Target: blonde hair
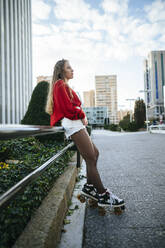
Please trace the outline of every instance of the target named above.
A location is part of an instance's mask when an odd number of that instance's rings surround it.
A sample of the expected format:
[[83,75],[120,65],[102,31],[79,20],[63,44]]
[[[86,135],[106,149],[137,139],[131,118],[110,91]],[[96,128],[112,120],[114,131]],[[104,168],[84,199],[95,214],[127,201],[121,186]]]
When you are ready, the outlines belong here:
[[46,105],[45,108],[45,112],[49,114],[49,115],[53,114],[53,91],[54,85],[56,82],[56,81],[60,79],[64,81],[64,82],[67,86],[69,89],[69,91],[72,99],[73,96],[72,91],[68,84],[65,82],[64,73],[64,66],[67,61],[68,63],[68,60],[63,59],[61,60],[60,60],[55,64],[53,74],[52,80],[49,86],[49,91],[47,97]]

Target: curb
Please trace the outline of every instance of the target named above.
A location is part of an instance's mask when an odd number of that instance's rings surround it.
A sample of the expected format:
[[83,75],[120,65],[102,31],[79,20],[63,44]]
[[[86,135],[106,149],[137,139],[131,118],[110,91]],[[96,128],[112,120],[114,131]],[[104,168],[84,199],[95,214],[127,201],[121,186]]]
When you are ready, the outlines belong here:
[[[24,247],[37,248],[55,248],[59,241],[61,236],[61,230],[63,225],[63,221],[65,217],[68,207],[69,202],[72,196],[72,194],[75,184],[78,170],[76,166],[76,153],[75,153],[64,172],[56,181],[54,185],[47,196],[43,200],[40,206],[32,216],[30,220],[20,236],[16,241],[12,248],[20,248]],[[81,161],[82,163],[82,158]]]
[[80,192],[83,186],[86,182],[86,165],[84,159],[83,161],[78,175],[80,179],[75,185],[72,196],[71,203],[71,204],[68,210],[72,213],[65,217],[66,222],[68,223],[63,226],[63,231],[61,237],[61,239],[57,247],[58,248],[81,248],[83,247],[83,243],[84,227],[85,215],[86,203],[82,204],[77,198],[77,196]]

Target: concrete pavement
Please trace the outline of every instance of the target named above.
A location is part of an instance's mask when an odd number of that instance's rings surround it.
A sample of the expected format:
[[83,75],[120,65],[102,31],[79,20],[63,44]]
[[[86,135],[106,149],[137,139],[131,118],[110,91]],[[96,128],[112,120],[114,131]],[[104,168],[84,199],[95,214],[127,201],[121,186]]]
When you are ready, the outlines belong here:
[[86,212],[84,228],[84,235],[83,248],[138,248],[165,248],[165,161],[165,140],[164,135],[158,134],[150,134],[145,132],[129,133],[117,133],[104,130],[93,130],[91,138],[98,148],[100,152],[98,163],[98,168],[104,185],[110,189],[115,194],[121,198],[124,198],[126,203],[126,210],[122,215],[117,216],[110,212],[103,217],[98,215],[97,209],[86,208]]

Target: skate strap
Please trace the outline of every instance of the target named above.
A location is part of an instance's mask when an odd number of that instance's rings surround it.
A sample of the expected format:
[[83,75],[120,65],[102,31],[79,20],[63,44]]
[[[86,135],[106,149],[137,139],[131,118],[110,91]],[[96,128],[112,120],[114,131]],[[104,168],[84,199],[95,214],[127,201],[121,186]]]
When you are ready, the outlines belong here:
[[92,187],[93,187],[93,184],[86,184],[87,186]]
[[98,195],[103,196],[108,192],[106,188],[106,191],[103,193],[100,194]]

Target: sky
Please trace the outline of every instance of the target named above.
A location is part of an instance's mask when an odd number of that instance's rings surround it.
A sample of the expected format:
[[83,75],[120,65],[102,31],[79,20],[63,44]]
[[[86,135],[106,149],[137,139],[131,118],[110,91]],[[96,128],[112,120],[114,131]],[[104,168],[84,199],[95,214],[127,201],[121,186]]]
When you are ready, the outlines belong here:
[[[40,75],[49,76],[53,74],[53,69],[56,62],[64,58],[68,60],[74,71],[74,78],[69,81],[69,84],[74,90],[79,92],[83,101],[83,91],[87,91],[95,88],[95,75],[117,75],[117,89],[118,109],[130,108],[130,102],[125,100],[131,98],[136,99],[139,97],[144,99],[144,94],[138,91],[144,89],[143,63],[149,52],[155,50],[165,50],[165,0],[70,0],[32,0],[32,21],[33,65],[33,87],[36,87],[36,77]],[[131,109],[134,104],[132,103]]]

